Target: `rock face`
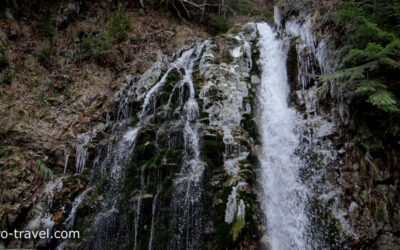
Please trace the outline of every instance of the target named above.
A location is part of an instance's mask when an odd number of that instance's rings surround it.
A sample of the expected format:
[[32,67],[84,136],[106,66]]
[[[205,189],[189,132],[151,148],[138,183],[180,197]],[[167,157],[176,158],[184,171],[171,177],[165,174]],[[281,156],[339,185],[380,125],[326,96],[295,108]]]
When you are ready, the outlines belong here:
[[[340,89],[332,82],[319,82],[318,76],[332,72],[337,68],[338,56],[335,41],[339,39],[324,18],[335,1],[317,1],[305,0],[303,1],[280,1],[278,5],[282,29],[294,37],[290,45],[288,63],[288,72],[292,90],[292,99],[298,110],[302,111],[308,121],[313,121],[316,114],[331,122],[335,129],[330,133],[321,136],[322,144],[331,145],[328,150],[333,153],[334,160],[333,164],[325,169],[326,182],[319,182],[318,187],[320,195],[316,201],[317,207],[322,206],[315,210],[320,222],[315,223],[324,223],[324,234],[343,248],[366,249],[394,249],[398,247],[400,238],[398,237],[399,205],[398,200],[399,192],[396,181],[399,174],[396,162],[387,155],[378,155],[373,159],[369,153],[363,149],[359,143],[347,129],[351,120],[351,115],[346,105],[340,98]],[[312,125],[312,136],[319,132],[316,126]],[[331,241],[326,238],[326,242]]]
[[[166,247],[176,249],[205,247],[209,249],[234,248],[256,249],[259,245],[259,239],[265,233],[260,225],[262,218],[257,202],[255,177],[258,136],[256,124],[253,117],[256,110],[254,93],[259,83],[259,70],[256,62],[258,53],[256,43],[258,35],[255,24],[249,24],[242,27],[237,27],[230,32],[197,45],[170,60],[162,57],[139,77],[126,77],[119,89],[110,100],[106,123],[99,124],[87,132],[77,136],[78,146],[76,150],[75,167],[78,175],[61,177],[42,187],[27,213],[25,220],[21,221],[20,228],[37,229],[78,229],[81,233],[81,239],[58,242],[54,240],[44,241],[23,242],[24,246],[37,247],[43,246],[52,248],[59,245],[77,248],[118,248],[157,249]],[[10,241],[6,246],[17,246],[19,242]],[[67,162],[65,166],[71,168],[74,162]]]
[[[268,249],[270,242],[266,228],[267,220],[261,210],[258,199],[259,186],[257,182],[260,153],[258,95],[260,80],[258,37],[256,25],[251,23],[240,27],[235,27],[227,33],[195,45],[188,37],[189,31],[181,28],[167,36],[176,36],[177,54],[168,57],[159,52],[154,58],[155,62],[132,66],[141,76],[127,74],[115,81],[110,72],[94,65],[85,65],[93,78],[82,83],[83,88],[75,88],[79,94],[72,96],[67,110],[49,110],[49,117],[55,118],[46,122],[22,120],[16,123],[10,118],[2,122],[8,137],[19,143],[11,144],[5,142],[0,144],[1,186],[0,229],[53,230],[79,230],[81,239],[20,241],[9,239],[0,243],[0,247],[111,249]],[[291,88],[290,104],[304,116],[302,146],[297,150],[304,158],[308,167],[302,171],[301,178],[315,190],[308,208],[313,226],[310,230],[320,248],[395,249],[400,243],[398,231],[400,227],[398,180],[398,164],[395,159],[373,160],[352,141],[346,140],[348,135],[344,129],[349,120],[347,108],[337,100],[336,84],[319,82],[317,76],[335,69],[335,61],[330,61],[333,49],[329,36],[317,25],[322,13],[318,11],[301,14],[305,7],[313,10],[312,0],[300,1],[281,1],[278,33],[293,38],[288,47],[288,71]],[[65,19],[80,14],[80,7],[68,4],[56,22],[62,26]],[[53,180],[43,179],[49,166],[54,170]],[[48,101],[63,104],[65,95]],[[27,117],[22,107],[18,113]],[[18,144],[25,145],[21,151]]]
[[[90,183],[85,155],[91,157],[99,142],[107,136],[113,123],[109,120],[122,119],[122,111],[118,109],[126,93],[115,94],[129,89],[129,85],[136,84],[134,76],[143,73],[156,61],[163,61],[162,54],[170,54],[190,48],[204,34],[161,15],[157,10],[147,9],[145,15],[130,7],[124,10],[128,18],[134,20],[129,40],[113,44],[111,50],[110,65],[105,66],[83,57],[80,43],[86,38],[101,34],[108,25],[110,16],[106,17],[102,4],[91,4],[77,1],[69,3],[55,3],[47,5],[42,11],[48,13],[57,10],[49,18],[42,12],[28,18],[20,18],[19,10],[8,9],[0,14],[0,56],[7,59],[7,63],[0,62],[0,148],[0,229],[23,228],[37,216],[50,220],[51,215],[56,222],[54,228],[60,227],[67,219],[75,199],[82,193],[84,187]],[[45,191],[50,184],[62,177],[63,189],[59,192],[54,192],[55,197],[72,190],[65,189],[73,175],[79,172],[80,189],[62,197],[60,204],[47,205],[48,195],[52,196],[52,192]],[[7,246],[18,246],[18,242],[8,239],[3,243]],[[39,207],[44,214],[39,215],[32,211]],[[154,32],[151,37],[137,36]],[[131,103],[130,108],[134,108],[141,104]],[[46,55],[46,49],[52,49],[51,53]],[[40,228],[41,219],[35,227]],[[43,63],[43,58],[48,59],[48,63]],[[116,62],[118,67],[112,68]],[[120,86],[126,84],[126,89]]]

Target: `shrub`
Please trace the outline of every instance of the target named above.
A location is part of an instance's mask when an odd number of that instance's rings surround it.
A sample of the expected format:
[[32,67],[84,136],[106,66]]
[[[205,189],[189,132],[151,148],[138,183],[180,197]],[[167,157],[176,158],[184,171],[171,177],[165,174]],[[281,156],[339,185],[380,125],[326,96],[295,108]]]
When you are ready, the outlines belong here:
[[211,164],[215,167],[217,167],[223,164],[223,155],[225,147],[224,143],[220,141],[204,140],[201,146],[201,151],[204,158],[206,158],[206,162],[208,160],[210,164]]
[[348,100],[353,116],[353,126],[356,137],[367,150],[377,151],[389,144],[396,143],[400,134],[400,120],[397,116],[400,112],[399,101],[400,96],[398,76],[400,72],[400,40],[398,36],[399,17],[400,5],[394,5],[395,0],[388,0],[394,4],[363,1],[351,1],[344,2],[338,6],[338,11],[334,18],[344,36],[343,42],[345,46],[350,48],[342,59],[341,65],[338,71],[323,77],[323,80],[334,80],[338,82],[344,95]]
[[122,11],[118,11],[110,21],[107,28],[106,35],[109,39],[115,39],[115,41],[120,42],[126,39],[128,33],[131,29],[131,22],[130,18],[126,15],[126,13]]
[[274,16],[273,12],[267,9],[267,10],[264,11],[263,16],[266,21],[272,24],[274,23]]
[[37,25],[38,30],[45,34],[49,36],[53,36],[54,35],[56,30],[53,24],[53,22],[52,18],[48,15],[44,17],[43,17]]
[[36,159],[35,164],[39,171],[41,178],[46,179],[44,180],[49,180],[53,178],[53,174],[52,170],[45,165],[42,161]]
[[52,45],[42,45],[36,53],[36,57],[41,64],[46,67],[49,67],[55,64],[54,56],[56,55],[56,52]]
[[81,43],[79,44],[79,48],[83,56],[83,59],[93,59],[97,61],[97,62],[101,62],[104,56],[107,56],[112,53],[113,40],[108,36],[102,36],[100,39],[96,40],[92,38],[88,37],[83,39]]
[[0,52],[0,69],[2,69],[8,66],[8,60],[6,56],[5,54],[4,56],[4,54]]
[[3,75],[1,81],[2,84],[10,84],[12,80],[13,76],[13,72],[12,70],[8,68],[9,69],[7,69],[3,71]]
[[249,0],[234,0],[232,3],[232,8],[238,12],[240,14],[246,15],[251,13],[252,11],[253,3]]
[[91,37],[86,37],[77,45],[83,55],[83,59],[94,59],[97,63],[102,64],[107,64],[107,58],[113,51],[113,46],[115,42],[120,42],[126,39],[128,33],[131,29],[131,20],[126,16],[125,12],[119,12],[116,13],[114,17],[110,21],[108,25],[107,29],[99,38]]
[[211,29],[210,32],[215,34],[219,33],[223,33],[228,31],[233,25],[233,24],[223,17],[215,15],[211,15],[213,16],[210,16],[209,23]]

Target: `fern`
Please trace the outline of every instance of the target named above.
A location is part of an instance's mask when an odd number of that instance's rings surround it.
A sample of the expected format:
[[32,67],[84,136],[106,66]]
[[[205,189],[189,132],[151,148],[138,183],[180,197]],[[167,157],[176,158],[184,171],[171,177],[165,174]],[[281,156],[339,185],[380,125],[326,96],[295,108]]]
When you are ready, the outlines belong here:
[[333,81],[337,82],[342,91],[343,95],[348,101],[353,114],[353,127],[357,137],[365,148],[371,151],[381,150],[389,143],[397,143],[400,132],[400,120],[398,115],[400,111],[398,102],[399,98],[400,50],[400,28],[400,3],[396,0],[378,1],[358,0],[341,1],[337,6],[338,10],[334,18],[344,36],[343,48],[349,48],[347,54],[343,57],[339,70],[331,74],[319,78],[324,81]]
[[388,88],[383,84],[376,80],[361,80],[358,87],[354,92],[355,94],[359,94],[372,93],[376,92],[379,89],[384,89]]
[[368,101],[370,103],[375,106],[379,109],[385,111],[391,112],[399,111],[399,109],[397,105],[397,101],[394,99],[392,94],[388,91],[384,90],[381,90],[376,92],[369,96]]

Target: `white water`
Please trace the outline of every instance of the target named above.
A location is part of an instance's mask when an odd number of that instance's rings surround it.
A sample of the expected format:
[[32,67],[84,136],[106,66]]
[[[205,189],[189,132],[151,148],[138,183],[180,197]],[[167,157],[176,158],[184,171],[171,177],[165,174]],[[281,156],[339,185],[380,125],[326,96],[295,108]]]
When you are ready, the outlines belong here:
[[83,201],[86,195],[91,189],[92,188],[88,188],[78,196],[76,198],[73,203],[71,210],[71,211],[68,217],[65,221],[64,224],[65,224],[67,229],[73,228],[72,227],[75,221],[77,210],[78,212],[79,207]]
[[152,244],[154,236],[154,227],[155,215],[157,207],[157,199],[159,195],[161,190],[160,185],[159,187],[158,185],[156,194],[155,194],[152,206],[152,216],[151,225],[150,234],[149,245],[148,249],[151,250],[153,249]]
[[64,173],[63,171],[64,175],[65,174],[67,169],[69,157],[70,155],[67,153],[65,156]]
[[[195,249],[199,247],[199,235],[197,230],[200,225],[199,210],[202,193],[201,181],[204,170],[204,165],[200,159],[199,135],[198,132],[199,125],[196,119],[199,115],[199,106],[195,97],[195,90],[192,76],[194,64],[197,61],[206,42],[183,53],[182,58],[186,60],[186,63],[181,63],[184,70],[183,78],[176,86],[181,89],[181,94],[186,86],[189,91],[189,97],[183,107],[184,115],[182,119],[185,125],[183,133],[184,141],[184,154],[182,167],[178,177],[175,181],[175,186],[176,190],[174,194],[173,204],[174,208],[179,215],[181,220],[178,223],[178,230],[171,244],[176,249],[184,249],[182,243],[186,241],[186,249]],[[180,94],[180,103],[184,103],[184,95]]]
[[294,153],[299,144],[300,135],[296,133],[296,128],[301,127],[302,119],[296,111],[288,106],[289,87],[287,78],[286,63],[287,52],[283,41],[276,38],[276,33],[265,23],[257,24],[260,35],[259,45],[260,49],[260,64],[262,68],[260,98],[261,110],[261,127],[263,150],[263,154],[261,158],[261,183],[265,196],[262,200],[262,207],[266,214],[270,241],[271,249],[310,249],[310,244],[307,234],[309,223],[306,213],[307,196],[309,191],[306,186],[300,181],[299,172],[304,165],[300,158]]

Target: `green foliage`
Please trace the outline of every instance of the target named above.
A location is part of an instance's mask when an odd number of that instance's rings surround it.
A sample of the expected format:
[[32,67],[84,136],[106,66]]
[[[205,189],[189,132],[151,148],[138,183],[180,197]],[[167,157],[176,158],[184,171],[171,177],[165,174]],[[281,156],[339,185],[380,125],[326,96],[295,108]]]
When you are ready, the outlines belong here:
[[234,224],[231,230],[232,238],[233,241],[235,241],[241,230],[244,228],[245,224],[245,217],[243,214],[243,216],[237,219]]
[[244,114],[243,116],[243,120],[241,121],[242,125],[242,126],[249,134],[255,141],[257,143],[259,143],[259,137],[257,125],[253,119],[253,114]]
[[8,68],[7,69],[3,71],[1,81],[2,84],[10,84],[12,80],[13,76],[14,73],[12,69]]
[[233,24],[223,17],[222,16],[212,15],[211,17],[210,15],[209,24],[211,29],[210,32],[216,34],[220,33],[224,33],[228,31],[233,25]]
[[[396,128],[400,122],[397,115],[400,111],[398,100],[400,95],[399,87],[400,61],[400,41],[399,36],[400,12],[400,6],[397,0],[389,0],[384,3],[373,1],[356,1],[352,0],[343,2],[339,5],[335,20],[344,34],[344,45],[351,47],[343,59],[339,70],[329,75],[322,77],[323,81],[334,80],[338,82],[346,97],[348,97],[354,118],[354,127],[361,143],[371,150],[381,148],[387,143],[396,142]],[[357,131],[361,127],[366,128],[361,130]]]
[[266,21],[272,24],[274,23],[274,13],[270,10],[268,9],[264,11],[263,16]]
[[232,8],[238,12],[240,14],[246,15],[251,13],[253,6],[253,5],[252,1],[248,0],[233,0],[232,3]]
[[106,35],[107,37],[115,39],[118,43],[126,39],[128,32],[131,31],[131,25],[132,27],[130,18],[126,15],[126,13],[122,11],[118,11],[110,21],[107,28]]
[[141,161],[142,160],[148,160],[152,158],[155,154],[156,150],[156,147],[154,143],[149,143],[145,144],[136,146],[135,151],[136,159]]
[[47,15],[43,17],[42,18],[37,25],[38,30],[45,34],[49,36],[53,36],[55,33],[56,29],[53,24],[53,21],[50,15]]
[[107,29],[100,37],[87,37],[82,39],[82,41],[78,41],[77,45],[81,53],[81,59],[85,60],[88,59],[94,59],[97,63],[101,64],[105,64],[107,61],[107,57],[114,52],[113,46],[116,42],[120,42],[126,39],[128,33],[131,29],[131,20],[126,16],[125,12],[119,11],[113,17],[108,24]]
[[172,163],[180,164],[183,158],[183,151],[182,149],[172,150],[171,149],[166,152],[165,157],[167,161],[167,162]]
[[399,111],[398,107],[397,102],[393,97],[392,93],[389,92],[384,90],[380,90],[375,92],[369,96],[368,101],[370,103],[375,106],[379,109],[383,111]]
[[5,54],[3,54],[0,50],[0,70],[8,66],[8,59]]
[[201,151],[205,159],[210,161],[208,161],[209,165],[216,167],[220,166],[223,162],[223,154],[225,147],[225,146],[222,141],[216,140],[204,140],[201,146]]
[[166,79],[166,89],[168,92],[172,91],[173,88],[176,83],[181,80],[182,77],[181,76],[178,69],[177,68],[173,68],[168,74],[168,75]]
[[381,204],[376,205],[375,210],[375,215],[376,219],[380,222],[384,222],[386,217],[385,206],[385,204],[383,203],[379,203]]
[[111,37],[107,36],[103,36],[99,39],[91,38],[90,37],[84,38],[80,44],[78,46],[83,56],[83,59],[93,59],[97,61],[97,62],[101,62],[102,58],[102,57],[110,55],[113,51],[112,48],[113,44],[113,40]]
[[45,180],[49,180],[53,178],[53,174],[52,170],[45,165],[42,161],[36,159],[35,164],[39,171],[41,178],[43,178]]
[[49,67],[55,64],[55,60],[54,58],[56,54],[56,52],[52,45],[49,45],[43,44],[36,53],[35,55],[37,59],[43,66],[48,67]]

